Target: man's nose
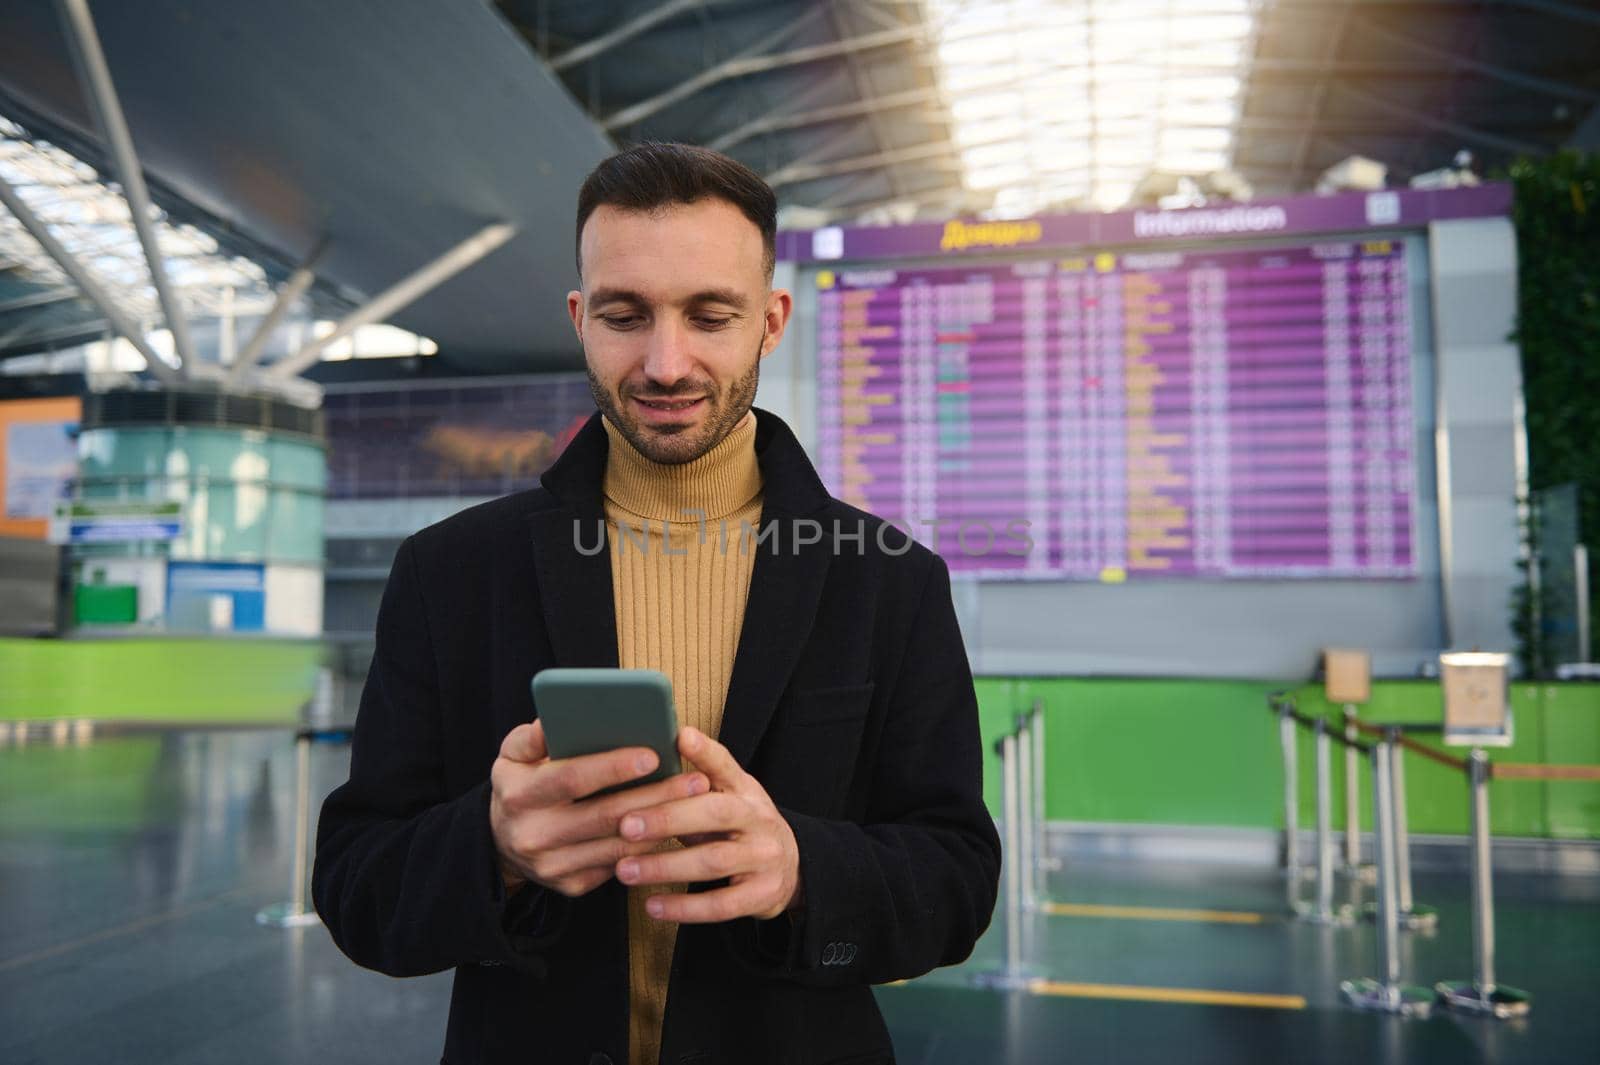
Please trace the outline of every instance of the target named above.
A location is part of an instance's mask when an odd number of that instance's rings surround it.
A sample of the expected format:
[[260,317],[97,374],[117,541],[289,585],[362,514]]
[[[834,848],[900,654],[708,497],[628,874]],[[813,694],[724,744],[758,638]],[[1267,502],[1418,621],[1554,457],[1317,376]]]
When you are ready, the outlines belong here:
[[644,369],[646,375],[652,382],[662,385],[672,385],[688,376],[692,369],[691,338],[683,323],[668,319],[661,322],[651,331]]

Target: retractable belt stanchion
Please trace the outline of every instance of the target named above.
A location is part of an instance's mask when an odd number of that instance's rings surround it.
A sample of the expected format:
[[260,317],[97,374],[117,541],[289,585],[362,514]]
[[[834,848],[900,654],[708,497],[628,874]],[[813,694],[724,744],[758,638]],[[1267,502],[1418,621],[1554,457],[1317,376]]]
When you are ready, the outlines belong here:
[[1033,719],[1031,714],[1017,716],[1015,733],[1017,746],[1015,755],[1018,782],[1016,850],[1017,860],[1016,870],[1021,906],[1026,911],[1031,912],[1036,908],[1034,863],[1035,859],[1034,811],[1035,765],[1033,753]]
[[1371,654],[1366,649],[1324,648],[1322,654],[1324,697],[1329,704],[1343,707],[1343,738],[1346,742],[1344,764],[1344,852],[1340,873],[1363,884],[1375,881],[1375,865],[1361,862],[1359,810],[1359,761],[1356,747],[1350,745],[1359,740],[1356,722],[1358,706],[1368,703],[1371,697]]
[[307,860],[310,831],[310,747],[316,731],[303,728],[296,733],[296,784],[293,868],[290,901],[269,906],[256,913],[257,923],[278,927],[299,927],[318,923],[320,919],[316,913],[306,909]]
[[1318,718],[1315,724],[1316,748],[1317,854],[1317,896],[1315,908],[1302,914],[1306,919],[1322,924],[1346,925],[1353,921],[1353,914],[1349,907],[1333,907],[1333,862],[1334,848],[1331,826],[1331,741],[1325,720]]
[[1433,907],[1416,904],[1413,898],[1409,843],[1409,832],[1404,770],[1404,742],[1398,729],[1390,729],[1387,736],[1390,762],[1390,773],[1393,791],[1392,813],[1396,854],[1397,920],[1402,927],[1414,930],[1431,930],[1437,927],[1438,915]]
[[[1280,725],[1280,742],[1282,751],[1284,787],[1284,814],[1285,818],[1283,860],[1286,875],[1292,882],[1300,877],[1298,829],[1298,765],[1295,726],[1288,704],[1285,700],[1278,704]],[[1291,887],[1291,903],[1294,897],[1294,889]]]
[[1046,760],[1045,756],[1046,724],[1043,700],[1035,699],[1031,707],[1034,799],[1033,815],[1034,835],[1033,871],[1034,897],[1039,905],[1043,905],[1049,900],[1048,873],[1060,868],[1060,862],[1050,855],[1046,811]]
[[[1435,730],[1438,726],[1385,724],[1380,726],[1357,721],[1356,728],[1375,736],[1382,736],[1388,753],[1389,771],[1393,792],[1390,826],[1395,847],[1395,876],[1397,899],[1397,922],[1405,930],[1433,931],[1438,925],[1438,913],[1433,907],[1414,903],[1409,846],[1409,829],[1404,769],[1404,751],[1410,750],[1453,768],[1460,769],[1465,765],[1459,760],[1419,744],[1403,735],[1406,729]],[[1366,907],[1364,916],[1377,919],[1378,907],[1375,903]]]
[[1315,871],[1301,867],[1298,824],[1298,756],[1294,702],[1286,692],[1275,692],[1268,696],[1269,707],[1278,717],[1284,781],[1283,812],[1284,818],[1283,868],[1287,883],[1286,892],[1287,908],[1294,913],[1300,913],[1303,909],[1298,899],[1298,882]]
[[1359,754],[1355,744],[1359,737],[1356,721],[1358,709],[1350,703],[1343,707],[1345,745],[1344,752],[1344,813],[1345,817],[1343,865],[1341,871],[1347,877],[1366,883],[1373,883],[1376,879],[1376,865],[1361,862],[1359,803],[1360,798],[1359,777]]
[[1374,802],[1373,820],[1376,831],[1378,912],[1378,942],[1382,974],[1379,978],[1365,978],[1342,982],[1341,993],[1355,1007],[1395,1013],[1408,1017],[1425,1017],[1431,1012],[1434,996],[1428,989],[1400,983],[1398,896],[1395,872],[1396,856],[1392,811],[1393,785],[1388,741],[1384,738],[1371,748]]
[[976,974],[972,980],[979,986],[1000,989],[1025,987],[1029,981],[1022,959],[1023,913],[1021,879],[1027,872],[1019,863],[1019,790],[1018,735],[1010,732],[996,744],[1002,764],[1003,848],[1003,892],[1005,931],[1005,953],[1002,968]]
[[1488,794],[1489,766],[1484,750],[1474,748],[1468,762],[1471,794],[1472,868],[1472,888],[1471,897],[1475,967],[1474,978],[1470,981],[1441,982],[1435,987],[1445,1005],[1451,1009],[1503,1019],[1528,1014],[1532,998],[1526,992],[1496,983],[1494,967],[1494,920]]

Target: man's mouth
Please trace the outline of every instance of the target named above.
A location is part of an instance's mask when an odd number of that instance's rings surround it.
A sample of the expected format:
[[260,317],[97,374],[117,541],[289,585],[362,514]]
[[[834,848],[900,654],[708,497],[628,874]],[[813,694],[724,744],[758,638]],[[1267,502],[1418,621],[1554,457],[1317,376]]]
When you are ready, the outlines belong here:
[[643,405],[655,410],[666,411],[678,411],[685,410],[700,402],[700,398],[681,400],[659,400],[634,397],[637,401]]

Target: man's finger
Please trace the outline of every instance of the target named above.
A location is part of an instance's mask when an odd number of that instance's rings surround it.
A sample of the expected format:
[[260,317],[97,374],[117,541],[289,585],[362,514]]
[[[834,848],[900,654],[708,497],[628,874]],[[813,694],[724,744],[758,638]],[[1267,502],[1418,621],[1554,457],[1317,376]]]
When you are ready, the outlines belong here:
[[734,832],[748,827],[753,819],[750,804],[738,797],[724,792],[711,792],[707,794],[679,799],[632,811],[619,822],[618,833],[629,840],[661,840],[692,834]]
[[627,884],[669,884],[706,882],[758,871],[759,859],[753,848],[742,842],[732,841],[719,841],[691,848],[665,851],[661,853],[621,858],[617,864],[617,878]]
[[685,726],[679,733],[679,749],[682,756],[692,761],[695,766],[707,774],[715,791],[739,791],[747,776],[727,748],[692,726]]
[[761,914],[769,887],[756,877],[751,877],[738,883],[705,892],[665,892],[651,896],[646,907],[654,919],[689,924],[725,922],[740,917]]
[[530,723],[519,725],[510,731],[503,740],[500,749],[500,756],[509,760],[524,763],[535,763],[547,757],[548,752],[541,722],[536,720]]
[[655,847],[654,843],[625,841],[613,836],[608,838],[590,840],[567,846],[557,847],[543,852],[528,864],[536,879],[546,883],[593,869],[603,869],[612,873],[617,863],[626,858],[646,854]]
[[647,747],[633,747],[564,759],[552,760],[540,766],[537,780],[532,787],[532,801],[537,805],[552,805],[584,799],[603,789],[637,780],[655,770],[659,762],[659,756]]
[[593,839],[618,836],[618,824],[628,813],[704,793],[710,785],[703,773],[688,773],[675,776],[667,780],[627,789],[615,794],[587,799],[548,810],[545,814],[551,819],[547,837],[549,846],[556,847]]

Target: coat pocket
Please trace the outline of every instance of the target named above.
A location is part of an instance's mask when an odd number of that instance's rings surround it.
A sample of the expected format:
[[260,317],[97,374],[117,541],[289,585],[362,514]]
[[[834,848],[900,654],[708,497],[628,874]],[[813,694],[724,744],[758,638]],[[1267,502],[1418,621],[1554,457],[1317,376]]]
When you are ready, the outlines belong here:
[[868,713],[874,683],[869,682],[862,684],[811,689],[796,692],[790,714],[786,716],[785,723],[798,726],[835,724],[842,722],[859,722]]
[[857,763],[864,726],[870,709],[874,684],[865,684],[798,690],[778,713],[764,741],[763,771],[756,773],[775,803],[802,813],[826,817],[837,816]]

